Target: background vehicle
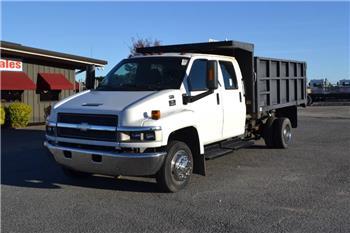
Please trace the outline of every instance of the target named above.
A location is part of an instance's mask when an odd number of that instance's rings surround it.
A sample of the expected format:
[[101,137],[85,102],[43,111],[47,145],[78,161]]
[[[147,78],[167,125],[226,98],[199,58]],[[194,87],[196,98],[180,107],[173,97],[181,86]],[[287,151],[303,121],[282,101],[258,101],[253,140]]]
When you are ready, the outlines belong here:
[[308,91],[307,96],[308,101],[307,104],[310,105],[314,102],[325,101],[348,101],[350,98],[350,80],[348,79],[343,79],[338,81],[336,85],[331,85],[333,84],[329,83],[327,79],[312,79],[309,83]]
[[96,173],[108,175],[128,175],[139,176],[154,175],[163,190],[174,192],[188,185],[192,172],[205,175],[205,160],[223,155],[244,146],[250,145],[256,140],[263,137],[268,147],[287,148],[292,139],[291,129],[297,127],[297,106],[306,106],[306,62],[258,57],[254,57],[254,44],[230,41],[150,47],[137,49],[140,55],[122,61],[110,72],[96,89],[80,93],[57,104],[53,109],[47,124],[47,140],[45,144],[54,156],[57,162],[62,165],[68,174],[81,175],[88,173]]

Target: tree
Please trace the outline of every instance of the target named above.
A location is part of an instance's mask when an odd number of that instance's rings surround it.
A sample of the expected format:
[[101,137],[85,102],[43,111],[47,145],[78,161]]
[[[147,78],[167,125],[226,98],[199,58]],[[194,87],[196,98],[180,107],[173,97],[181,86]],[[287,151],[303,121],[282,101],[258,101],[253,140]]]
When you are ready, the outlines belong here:
[[157,39],[155,39],[153,40],[148,38],[144,39],[140,38],[134,39],[136,38],[131,38],[132,45],[129,47],[130,51],[130,56],[133,56],[137,54],[136,49],[139,48],[154,46],[159,46],[161,45],[161,41]]

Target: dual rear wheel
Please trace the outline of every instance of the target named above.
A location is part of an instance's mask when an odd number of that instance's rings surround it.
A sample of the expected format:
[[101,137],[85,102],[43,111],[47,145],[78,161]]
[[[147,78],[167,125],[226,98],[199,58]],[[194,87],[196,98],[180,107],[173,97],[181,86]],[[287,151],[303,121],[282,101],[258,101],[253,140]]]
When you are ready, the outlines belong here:
[[292,134],[291,130],[292,128],[290,120],[287,118],[279,118],[271,117],[266,123],[264,126],[263,133],[263,137],[265,142],[268,147],[273,148],[289,148],[287,147],[291,144],[292,138]]

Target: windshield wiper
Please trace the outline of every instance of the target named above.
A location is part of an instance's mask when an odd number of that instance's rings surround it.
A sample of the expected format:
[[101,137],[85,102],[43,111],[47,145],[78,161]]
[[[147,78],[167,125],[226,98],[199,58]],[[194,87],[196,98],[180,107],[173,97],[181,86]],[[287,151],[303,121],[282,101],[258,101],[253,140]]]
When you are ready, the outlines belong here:
[[128,90],[133,91],[137,90],[136,91],[144,90],[149,91],[162,90],[162,88],[160,86],[154,85],[133,84],[121,84],[123,85],[115,86],[99,86],[94,90],[101,91],[116,91],[121,90],[126,91]]
[[128,87],[138,89],[153,90],[158,90],[162,89],[158,86],[152,85],[135,84],[125,84],[120,86],[121,87]]
[[102,91],[109,91],[114,89],[109,86],[99,86],[95,88],[95,90]]

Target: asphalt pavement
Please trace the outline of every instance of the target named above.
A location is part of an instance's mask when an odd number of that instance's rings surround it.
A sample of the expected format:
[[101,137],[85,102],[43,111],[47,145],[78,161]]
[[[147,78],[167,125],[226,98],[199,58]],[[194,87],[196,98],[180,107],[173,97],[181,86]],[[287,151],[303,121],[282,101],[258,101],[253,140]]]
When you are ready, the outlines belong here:
[[2,130],[1,149],[1,232],[184,232],[341,232],[350,232],[350,106],[340,107],[311,107],[300,110],[299,127],[293,131],[293,143],[287,150],[279,149],[267,149],[261,140],[255,145],[207,162],[207,177],[195,175],[187,188],[177,193],[171,194],[158,192],[154,179],[125,177],[117,178],[98,176],[77,180],[65,177],[59,167],[48,154],[42,143],[45,136],[41,126],[17,130]]

